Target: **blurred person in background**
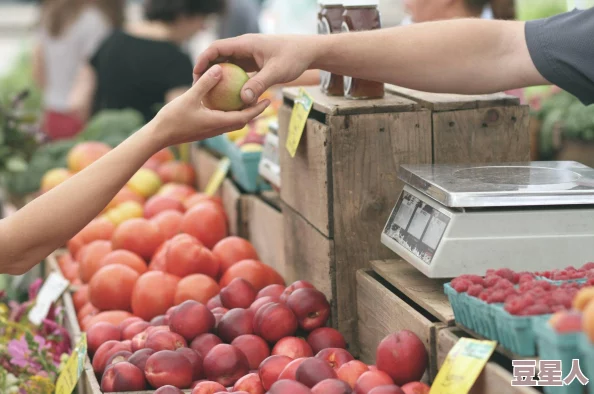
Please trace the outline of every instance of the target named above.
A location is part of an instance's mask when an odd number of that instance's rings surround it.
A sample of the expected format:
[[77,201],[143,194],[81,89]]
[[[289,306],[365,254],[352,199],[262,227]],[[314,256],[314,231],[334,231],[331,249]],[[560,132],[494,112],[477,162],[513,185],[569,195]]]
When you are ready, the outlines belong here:
[[218,30],[218,37],[221,39],[236,37],[244,34],[259,33],[260,31],[258,22],[261,9],[261,2],[258,0],[226,0],[225,7],[225,11],[221,17]]
[[171,101],[185,92],[192,84],[192,70],[193,64],[188,54],[180,47],[203,28],[206,17],[223,12],[224,0],[146,0],[144,4],[145,20],[128,26],[124,29],[114,31],[103,43],[80,73],[70,99],[78,114],[84,119],[101,110],[108,109],[134,109],[141,112],[147,122],[153,118],[160,105]]
[[69,104],[69,94],[73,86],[75,77],[80,69],[114,28],[120,27],[123,23],[124,7],[124,0],[102,0],[97,2],[86,0],[42,0],[41,5],[39,32],[33,55],[33,77],[36,83],[43,91],[43,101],[45,109],[44,130],[48,137],[55,140],[74,136],[83,128],[84,122],[73,110]]

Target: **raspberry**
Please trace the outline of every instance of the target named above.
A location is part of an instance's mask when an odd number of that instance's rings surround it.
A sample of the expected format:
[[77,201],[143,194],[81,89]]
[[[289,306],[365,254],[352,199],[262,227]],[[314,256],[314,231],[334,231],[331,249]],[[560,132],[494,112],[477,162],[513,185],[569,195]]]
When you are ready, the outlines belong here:
[[487,276],[484,280],[484,287],[489,288],[494,286],[498,283],[501,278],[499,276],[491,275],[492,276]]
[[551,312],[556,313],[554,312],[564,311],[567,309],[560,305],[554,305],[552,306],[551,307]]
[[487,290],[483,290],[479,295],[478,298],[484,301],[487,301],[489,299],[491,292]]
[[570,309],[572,305],[572,297],[567,293],[563,290],[559,289],[560,290],[555,290],[551,295],[551,299],[553,303],[553,305],[560,305],[568,309]]
[[474,284],[470,286],[467,291],[467,294],[474,297],[478,297],[479,295],[483,290],[483,286],[479,284]]
[[504,309],[508,312],[513,315],[517,315],[528,306],[532,305],[531,301],[519,296],[512,296],[507,299],[504,305]]
[[452,280],[451,285],[458,293],[466,292],[469,286],[473,283],[465,279],[459,278],[454,278],[456,279]]
[[469,281],[474,284],[478,284],[483,285],[483,279],[481,276],[475,275],[465,274],[458,277],[461,279],[463,279]]
[[488,297],[486,301],[490,304],[495,303],[502,303],[505,301],[506,297],[505,290],[503,289],[497,289]]
[[496,271],[496,275],[497,275],[510,281],[511,282],[513,282],[514,275],[514,271],[511,271],[513,270],[507,268],[503,268]]
[[526,282],[531,282],[535,280],[533,275],[531,274],[520,274],[518,282],[520,285]]
[[583,265],[581,269],[585,271],[593,270],[594,268],[594,262],[588,262],[584,266]]
[[500,278],[493,288],[496,289],[500,289],[513,288],[513,283],[507,279]]
[[535,304],[525,308],[525,309],[521,311],[518,315],[523,316],[533,316],[547,314],[551,313],[551,309],[548,305],[540,304]]
[[570,274],[570,279],[580,279],[584,277],[585,275],[585,273],[584,272],[576,271]]
[[496,270],[494,269],[488,269],[485,276],[491,276],[496,275]]

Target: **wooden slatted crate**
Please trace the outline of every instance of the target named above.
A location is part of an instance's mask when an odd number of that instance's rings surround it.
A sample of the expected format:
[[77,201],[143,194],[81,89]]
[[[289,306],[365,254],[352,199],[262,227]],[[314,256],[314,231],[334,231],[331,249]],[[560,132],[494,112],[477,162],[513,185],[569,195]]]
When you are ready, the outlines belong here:
[[435,95],[390,87],[384,99],[355,101],[323,95],[317,87],[306,88],[314,103],[295,157],[291,157],[285,147],[293,103],[300,91],[296,88],[284,89],[284,103],[279,112],[279,137],[285,245],[285,254],[288,277],[308,280],[320,287],[332,299],[334,324],[354,346],[357,337],[356,300],[356,270],[368,267],[371,260],[395,257],[394,253],[380,243],[381,231],[403,187],[398,178],[398,168],[402,164],[459,163],[477,163],[523,161],[529,160],[528,108],[519,105],[517,99],[503,94],[482,96]]

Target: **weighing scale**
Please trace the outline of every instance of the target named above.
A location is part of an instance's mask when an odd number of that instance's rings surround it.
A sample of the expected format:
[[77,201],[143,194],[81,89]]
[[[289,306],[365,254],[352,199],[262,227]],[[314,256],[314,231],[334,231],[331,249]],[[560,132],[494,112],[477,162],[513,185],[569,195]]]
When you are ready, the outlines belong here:
[[278,123],[274,122],[270,124],[269,131],[266,135],[264,142],[262,157],[259,163],[259,174],[279,190],[281,186],[281,181],[279,159],[279,151],[278,127]]
[[430,278],[449,278],[464,274],[485,275],[487,269],[508,268],[518,271],[540,271],[566,267],[572,265],[578,267],[594,259],[594,170],[578,162],[532,162],[482,166],[454,165],[402,165],[398,176],[406,184],[381,235],[381,242]]

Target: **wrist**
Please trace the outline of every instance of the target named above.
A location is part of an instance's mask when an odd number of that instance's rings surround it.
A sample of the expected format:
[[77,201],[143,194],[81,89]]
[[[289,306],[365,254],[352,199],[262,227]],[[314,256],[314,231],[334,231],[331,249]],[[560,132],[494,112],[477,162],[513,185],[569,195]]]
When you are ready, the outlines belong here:
[[321,35],[313,36],[314,45],[311,46],[313,58],[310,65],[310,69],[325,69],[328,65],[328,57],[334,44],[337,34],[327,34]]
[[151,152],[151,155],[169,146],[166,135],[163,131],[164,127],[162,127],[161,122],[158,116],[152,120],[140,129],[137,133],[143,140],[143,144],[148,151]]

